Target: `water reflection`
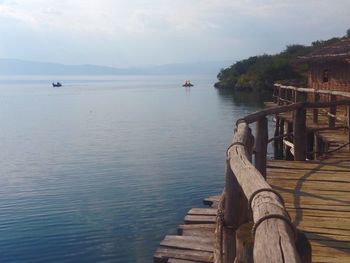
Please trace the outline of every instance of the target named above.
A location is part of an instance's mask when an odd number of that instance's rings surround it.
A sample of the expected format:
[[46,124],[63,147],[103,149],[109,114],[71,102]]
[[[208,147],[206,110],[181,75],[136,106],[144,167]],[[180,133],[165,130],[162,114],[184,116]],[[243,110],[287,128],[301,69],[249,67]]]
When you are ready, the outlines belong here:
[[244,106],[248,107],[261,108],[264,106],[264,102],[267,101],[271,101],[271,93],[269,92],[260,93],[258,92],[239,92],[231,90],[221,89],[216,89],[219,96],[218,96],[222,101],[226,103],[228,102],[232,103],[236,106]]

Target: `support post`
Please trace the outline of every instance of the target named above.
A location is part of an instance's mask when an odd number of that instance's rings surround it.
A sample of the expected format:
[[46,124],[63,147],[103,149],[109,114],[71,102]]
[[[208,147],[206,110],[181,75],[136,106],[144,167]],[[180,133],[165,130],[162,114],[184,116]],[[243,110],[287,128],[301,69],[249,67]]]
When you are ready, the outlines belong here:
[[268,133],[268,121],[266,117],[264,117],[257,121],[256,127],[255,146],[255,166],[256,168],[263,176],[266,180],[266,159],[267,155]]
[[254,246],[251,232],[253,224],[252,225],[252,222],[241,225],[237,231],[237,254],[236,259],[234,263],[253,263],[253,248]]
[[282,88],[280,87],[278,87],[278,105],[282,105],[283,103],[281,99],[282,97]]
[[283,141],[284,137],[283,139],[282,135],[284,135],[284,126],[285,120],[281,119],[280,122],[279,128],[280,128],[279,132],[279,136],[282,136],[278,139],[278,146],[279,144],[278,149],[279,147],[278,155],[279,159],[283,159],[284,154],[283,153],[284,146]]
[[312,250],[311,245],[305,234],[302,231],[298,230],[297,232],[296,249],[300,257],[301,261],[301,263],[312,263]]
[[297,103],[299,98],[299,93],[301,93],[297,90],[295,90],[294,93],[294,103]]
[[314,160],[316,160],[321,156],[322,156],[323,153],[322,140],[317,134],[318,133],[314,133],[314,147],[313,147],[315,152],[314,156]]
[[[274,139],[274,158],[277,159],[278,159],[278,139]],[[279,134],[278,135],[279,131],[279,121],[280,121],[278,117],[277,118],[277,114],[275,118],[276,119],[276,123],[275,127],[274,138],[276,138]]]
[[[330,115],[328,119],[329,125],[330,128],[334,128],[335,127],[335,123],[336,119],[335,117],[337,109],[337,106],[336,105],[330,106],[329,112],[330,114]],[[336,96],[332,94],[330,96],[330,100],[331,102],[335,102],[336,100]]]
[[[348,135],[348,143],[350,143],[350,109],[350,105],[347,105],[347,119]],[[350,144],[348,146],[349,150],[350,148]]]
[[239,221],[240,213],[239,209],[240,205],[239,185],[235,176],[231,170],[229,160],[226,161],[225,182],[225,197],[224,226],[224,243],[224,263],[233,263],[236,256],[236,231],[239,225]]
[[[318,122],[318,112],[319,112],[318,108],[314,108],[313,111],[313,123],[317,124]],[[315,91],[314,96],[314,101],[315,103],[319,102],[320,98],[320,94]]]
[[273,102],[276,103],[278,102],[278,98],[277,97],[278,93],[277,89],[278,91],[277,86],[274,85],[273,96]]
[[[290,148],[289,146],[285,146],[285,159],[288,160],[293,160],[293,156],[291,152],[290,153]],[[286,132],[289,134],[293,132],[293,124],[290,122],[286,122]],[[288,139],[288,141],[292,141],[292,137],[291,135],[287,135],[289,136],[285,139]]]
[[294,160],[298,161],[302,161],[306,159],[306,108],[302,107],[294,111],[293,122],[294,140],[293,138],[295,150],[294,156]]

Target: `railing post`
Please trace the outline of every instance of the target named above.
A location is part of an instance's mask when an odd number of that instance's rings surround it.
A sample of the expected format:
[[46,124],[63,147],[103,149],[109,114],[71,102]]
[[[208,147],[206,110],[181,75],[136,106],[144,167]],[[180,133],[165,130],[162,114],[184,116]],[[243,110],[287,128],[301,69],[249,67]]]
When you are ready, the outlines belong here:
[[[330,105],[329,113],[330,113],[328,121],[329,122],[329,126],[330,128],[334,128],[335,127],[335,123],[336,119],[335,117],[337,109],[337,106],[336,105],[332,105],[331,107]],[[331,102],[335,102],[336,100],[336,95],[331,94],[330,96],[330,100]]]
[[279,159],[283,159],[284,145],[283,140],[285,121],[286,120],[282,119],[280,121],[279,130],[279,134],[280,138],[278,140],[278,145],[279,149],[278,153]]
[[236,178],[231,169],[229,160],[228,158],[226,162],[225,175],[225,200],[224,223],[224,229],[223,233],[224,239],[224,263],[233,263],[236,256],[236,231],[239,225],[239,221],[240,213],[239,208],[240,204],[239,185]]
[[294,139],[293,141],[295,149],[294,150],[294,160],[298,161],[302,161],[306,159],[306,109],[303,107],[298,108],[300,109],[295,110],[293,118],[293,123]]
[[278,105],[282,105],[283,103],[281,99],[282,95],[282,88],[280,85],[278,88]]
[[297,250],[301,260],[301,263],[312,263],[312,250],[311,245],[305,234],[302,231],[298,230],[297,229],[297,233],[296,248]]
[[[291,148],[289,146],[285,146],[285,159],[288,160],[293,160],[293,156],[291,152],[290,151]],[[293,131],[293,124],[290,122],[286,122],[286,129],[285,129],[287,134],[291,134]],[[288,139],[290,141],[291,141],[292,135],[289,135],[285,138]]]
[[273,98],[273,102],[276,103],[278,102],[278,97],[277,99],[278,93],[278,89],[276,85],[274,85]]
[[[319,112],[318,108],[314,108],[313,111],[313,123],[317,124],[318,122],[318,112]],[[315,90],[314,97],[314,101],[315,103],[319,102],[320,98],[320,94],[316,91]]]
[[279,135],[279,119],[277,115],[275,116],[276,122],[274,136],[275,140],[274,138],[274,158],[277,159],[278,159],[278,139],[275,138]]
[[266,117],[264,117],[257,121],[256,127],[255,146],[255,166],[256,168],[264,177],[266,180],[266,157],[267,153],[268,135],[268,121]]
[[349,143],[348,147],[350,150],[350,104],[346,106],[347,110],[347,119],[348,135],[348,143]]
[[294,93],[294,103],[297,103],[299,98],[299,93],[300,93],[297,88],[296,90],[295,88]]
[[237,240],[237,255],[234,263],[253,263],[253,251],[254,243],[252,238],[251,231],[253,226],[252,222],[250,222],[245,224],[241,225],[237,231],[237,236],[236,234]]

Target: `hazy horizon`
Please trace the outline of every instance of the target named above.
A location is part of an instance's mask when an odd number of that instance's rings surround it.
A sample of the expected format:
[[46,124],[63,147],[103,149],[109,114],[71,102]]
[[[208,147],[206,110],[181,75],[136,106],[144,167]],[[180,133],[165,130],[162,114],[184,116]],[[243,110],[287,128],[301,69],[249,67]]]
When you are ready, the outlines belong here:
[[50,62],[73,65],[90,64],[117,67],[140,67],[144,66],[207,61],[224,61],[244,58],[265,53],[272,54],[280,52],[289,44],[308,44],[316,40],[343,36],[349,27],[348,16],[350,2],[345,0],[331,1],[271,0],[264,1],[256,0],[237,1],[233,0],[189,0],[185,1],[153,0],[116,1],[108,0],[64,0],[60,1],[46,0],[0,0],[0,32],[3,37],[0,46],[0,57],[34,61]]

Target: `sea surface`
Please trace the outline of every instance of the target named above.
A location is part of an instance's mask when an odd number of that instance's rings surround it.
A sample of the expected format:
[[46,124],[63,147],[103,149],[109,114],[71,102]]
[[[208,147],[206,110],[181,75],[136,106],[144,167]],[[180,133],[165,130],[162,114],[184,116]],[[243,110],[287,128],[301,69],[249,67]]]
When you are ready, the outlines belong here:
[[[180,85],[189,76],[102,76],[98,77],[60,76],[16,76],[0,78],[0,262],[114,262],[131,263],[152,262],[154,252],[164,235],[176,232],[176,226],[181,223],[188,208],[202,206],[202,198],[222,192],[226,146],[230,145],[235,120],[262,107],[262,98],[257,95],[235,94],[214,89],[215,76],[190,76],[191,81],[196,85],[191,88],[184,88]],[[61,81],[64,86],[56,89],[51,86],[52,81]]]

